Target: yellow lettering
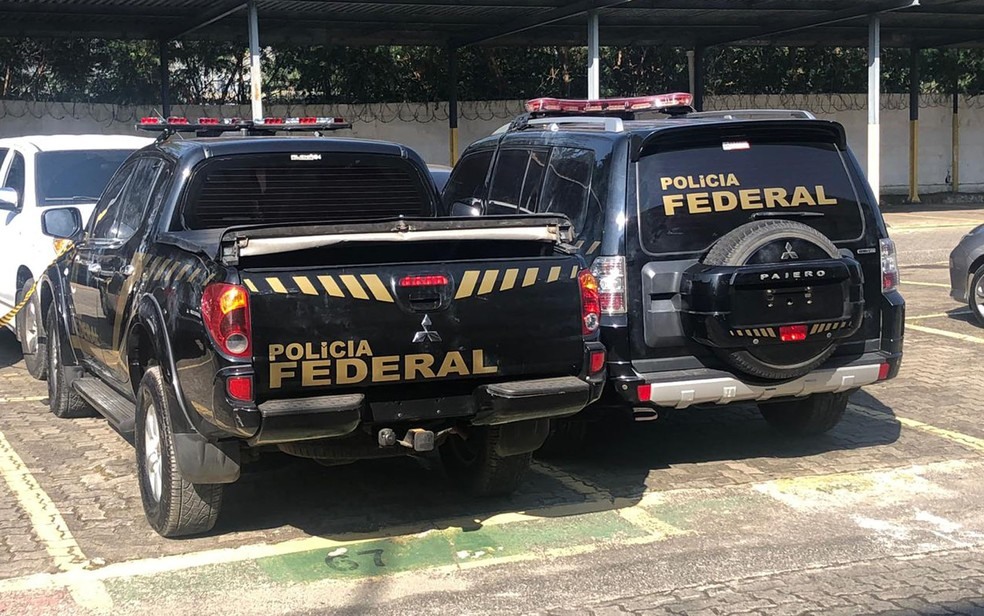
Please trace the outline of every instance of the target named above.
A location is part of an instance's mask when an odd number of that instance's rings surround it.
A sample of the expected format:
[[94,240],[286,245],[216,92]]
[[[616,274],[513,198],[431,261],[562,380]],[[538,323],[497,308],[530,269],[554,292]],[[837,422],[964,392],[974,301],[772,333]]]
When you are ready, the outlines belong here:
[[418,374],[424,379],[435,378],[435,374],[432,368],[435,361],[434,356],[429,354],[412,354],[405,356],[405,380],[415,380]]
[[720,186],[720,175],[711,175],[706,177],[706,181],[705,182],[707,187],[715,188]]
[[302,358],[304,354],[304,348],[301,344],[297,343],[291,343],[286,346],[286,357],[291,360],[297,360]]
[[805,187],[801,186],[796,186],[794,190],[793,196],[791,200],[791,206],[798,207],[804,205],[811,205],[809,206],[817,205],[813,197]]
[[330,344],[329,351],[331,357],[336,358],[340,358],[345,357],[345,348],[346,346],[344,341],[335,341]]
[[673,178],[671,177],[662,177],[660,180],[662,190],[666,190],[669,186],[673,184]]
[[302,362],[301,366],[302,374],[302,386],[307,387],[312,386],[327,385],[331,385],[330,372],[331,359]]
[[268,350],[268,355],[271,362],[275,360],[278,355],[284,354],[284,346],[280,344],[270,344]]
[[320,355],[315,349],[313,343],[309,342],[305,344],[305,359],[320,359]]
[[481,374],[493,374],[498,373],[498,369],[497,365],[493,364],[489,366],[485,364],[484,350],[480,349],[476,349],[472,351],[472,373],[476,375]]
[[826,196],[824,187],[820,185],[816,186],[817,203],[820,205],[837,205],[838,203],[837,198],[829,198]]
[[297,362],[277,362],[270,364],[270,388],[275,389],[282,388],[284,378],[291,378],[296,376],[296,372],[290,369],[297,367]]
[[675,214],[674,209],[684,207],[684,199],[682,194],[676,194],[674,195],[663,195],[663,202],[664,212],[667,217]]
[[336,363],[336,372],[335,383],[341,385],[358,383],[364,381],[368,374],[368,367],[365,361],[358,359],[339,359]]
[[727,187],[736,186],[741,186],[736,176],[732,173],[733,174],[728,174],[726,185]]
[[689,211],[693,214],[702,213],[709,213],[712,211],[710,206],[709,195],[705,192],[698,193],[687,193],[687,202]]
[[673,178],[673,184],[675,188],[680,189],[686,189],[688,186],[688,178],[680,176]]
[[436,376],[440,378],[446,377],[450,374],[456,374],[464,376],[469,375],[469,370],[460,352],[456,351],[451,351],[446,355]]
[[686,181],[687,179],[687,186],[692,189],[701,188],[700,184],[692,177],[694,176],[687,176]]
[[777,206],[786,207],[790,207],[790,204],[785,200],[789,192],[783,188],[764,188],[765,206],[768,208],[773,208]]
[[737,208],[739,202],[738,198],[734,193],[726,191],[715,191],[712,195],[713,197],[714,211],[720,212],[731,211]]
[[367,340],[361,340],[355,353],[353,354],[357,357],[366,356],[372,356],[372,351],[369,344]]
[[400,356],[380,356],[372,358],[372,382],[383,382],[396,381],[400,380],[399,362]]
[[743,189],[738,191],[742,209],[762,209],[763,207],[761,200],[761,191],[758,189]]

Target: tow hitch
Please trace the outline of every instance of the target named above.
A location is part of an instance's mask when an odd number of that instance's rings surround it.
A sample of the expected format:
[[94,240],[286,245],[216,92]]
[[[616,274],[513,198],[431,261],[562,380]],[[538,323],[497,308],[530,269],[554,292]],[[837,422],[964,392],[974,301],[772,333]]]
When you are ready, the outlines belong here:
[[441,431],[436,434],[432,431],[419,428],[409,429],[402,440],[397,440],[396,432],[390,428],[382,428],[377,435],[379,447],[392,447],[398,445],[412,450],[416,452],[426,452],[431,451],[450,434],[455,432],[455,428],[449,428]]

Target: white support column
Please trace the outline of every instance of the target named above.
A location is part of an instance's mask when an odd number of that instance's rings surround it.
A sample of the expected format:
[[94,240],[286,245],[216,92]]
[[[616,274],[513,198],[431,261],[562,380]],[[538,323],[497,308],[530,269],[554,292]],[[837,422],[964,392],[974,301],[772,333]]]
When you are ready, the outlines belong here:
[[869,24],[868,63],[868,91],[867,104],[868,110],[867,173],[868,180],[877,202],[880,201],[880,79],[880,16],[876,14],[870,16]]
[[599,17],[597,11],[590,11],[588,15],[588,99],[600,99],[600,70]]
[[256,0],[247,0],[248,14],[250,59],[251,100],[252,116],[254,120],[263,118],[261,61],[258,28],[258,17],[256,5]]

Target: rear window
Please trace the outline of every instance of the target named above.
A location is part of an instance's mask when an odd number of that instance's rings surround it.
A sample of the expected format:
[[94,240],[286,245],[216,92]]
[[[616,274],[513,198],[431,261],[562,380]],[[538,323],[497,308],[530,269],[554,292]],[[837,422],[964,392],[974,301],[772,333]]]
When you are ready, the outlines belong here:
[[434,201],[416,167],[406,160],[392,156],[308,153],[296,154],[274,154],[229,156],[206,161],[195,174],[187,190],[184,208],[184,225],[190,229],[220,228],[243,224],[324,224],[342,221],[360,221],[401,216],[434,216]]
[[704,251],[719,238],[737,227],[753,220],[791,214],[790,218],[814,227],[835,242],[858,240],[864,234],[864,219],[856,189],[842,153],[835,144],[818,141],[786,141],[778,139],[737,139],[724,141],[719,138],[668,145],[644,151],[637,168],[640,237],[643,249],[650,254],[694,253]]

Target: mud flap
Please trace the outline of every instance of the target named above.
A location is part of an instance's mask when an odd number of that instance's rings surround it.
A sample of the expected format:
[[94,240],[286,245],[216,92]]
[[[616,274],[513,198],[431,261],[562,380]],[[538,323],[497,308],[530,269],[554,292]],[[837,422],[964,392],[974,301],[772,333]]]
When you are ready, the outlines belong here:
[[240,452],[239,443],[234,441],[215,443],[210,442],[198,433],[175,433],[173,437],[176,460],[182,474],[187,481],[196,484],[222,484],[235,482],[240,477]]
[[495,447],[495,452],[500,456],[506,457],[513,456],[534,451],[542,446],[548,436],[550,423],[548,419],[539,419],[539,420],[515,422],[498,426],[500,435]]

